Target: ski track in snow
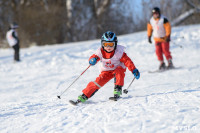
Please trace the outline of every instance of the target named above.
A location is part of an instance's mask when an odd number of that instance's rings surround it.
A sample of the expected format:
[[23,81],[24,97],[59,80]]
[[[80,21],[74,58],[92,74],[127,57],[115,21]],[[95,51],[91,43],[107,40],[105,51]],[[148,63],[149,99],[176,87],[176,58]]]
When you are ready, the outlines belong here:
[[[113,80],[100,89],[94,96],[85,103],[73,106],[67,102],[71,99],[76,100],[78,95],[82,94],[82,91],[89,81],[93,81],[99,74],[99,70],[97,66],[91,67],[82,75],[78,81],[61,96],[61,99],[57,99],[57,95],[59,95],[88,67],[88,59],[100,45],[100,40],[87,41],[60,45],[27,48],[21,50],[21,55],[22,63],[12,63],[13,53],[12,49],[0,49],[0,101],[1,105],[0,112],[0,133],[76,133],[80,132],[85,133],[177,133],[200,133],[200,43],[200,25],[192,25],[188,26],[176,27],[172,29],[172,36],[171,49],[174,65],[181,68],[160,73],[148,73],[149,70],[157,69],[159,64],[156,57],[154,45],[147,43],[146,32],[141,32],[127,35],[119,36],[119,44],[126,46],[126,51],[128,55],[133,61],[142,74],[140,80],[135,80],[130,88],[128,94],[123,94],[121,99],[116,102],[107,99],[113,95]],[[127,88],[133,77],[132,73],[127,69],[125,80],[125,84],[123,89]],[[179,45],[184,46],[181,49]]]

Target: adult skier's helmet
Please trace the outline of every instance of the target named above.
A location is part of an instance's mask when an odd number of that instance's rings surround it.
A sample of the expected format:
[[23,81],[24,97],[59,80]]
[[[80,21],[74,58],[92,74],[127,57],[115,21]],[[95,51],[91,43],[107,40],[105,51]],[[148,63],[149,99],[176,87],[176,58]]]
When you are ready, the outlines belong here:
[[114,42],[115,46],[115,50],[117,46],[117,40],[118,42],[116,34],[114,32],[108,31],[104,33],[101,38],[101,42],[102,48],[104,48],[103,43],[106,42]]
[[160,15],[161,14],[160,9],[161,8],[155,7],[152,9],[152,14],[157,13]]
[[13,29],[15,29],[19,27],[17,23],[15,22],[14,22],[10,24],[10,28]]

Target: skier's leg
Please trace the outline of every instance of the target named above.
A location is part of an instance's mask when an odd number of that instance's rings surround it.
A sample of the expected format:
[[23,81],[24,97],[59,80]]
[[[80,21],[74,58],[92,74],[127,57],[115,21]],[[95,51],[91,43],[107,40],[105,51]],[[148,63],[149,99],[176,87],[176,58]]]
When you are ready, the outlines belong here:
[[162,45],[162,49],[165,56],[168,62],[168,64],[167,68],[173,68],[172,58],[170,50],[170,43],[168,42],[163,42]]
[[89,82],[86,88],[82,91],[84,95],[88,98],[90,98],[92,96],[102,87],[110,80],[114,77],[113,72],[111,71],[106,71],[102,72],[99,76],[100,77],[97,77],[95,81],[93,81]]
[[160,70],[165,69],[165,65],[164,61],[163,56],[162,43],[161,42],[157,42],[155,43],[156,53],[157,57],[160,63],[159,68]]
[[20,49],[19,44],[17,44],[13,46],[14,52],[14,60],[16,61],[20,61],[19,56],[19,47]]
[[16,60],[19,61],[20,61],[19,53],[20,49],[19,43],[18,45],[17,43],[16,56]]
[[167,60],[173,59],[172,58],[171,53],[169,49],[170,45],[169,42],[164,42],[160,45],[162,46],[162,50]]
[[155,45],[156,54],[159,61],[162,62],[163,60],[162,50],[161,43],[160,42],[156,42]]
[[18,46],[14,45],[13,47],[14,51],[14,61],[16,61],[17,51],[16,47]]
[[120,66],[121,67],[117,67],[114,72],[115,80],[114,95],[114,97],[119,98],[122,93],[122,86],[124,85],[124,81],[125,73],[126,69],[125,69]]
[[123,86],[124,84],[124,80],[126,69],[121,67],[122,66],[120,66],[116,68],[113,73],[114,73],[115,81],[115,85]]

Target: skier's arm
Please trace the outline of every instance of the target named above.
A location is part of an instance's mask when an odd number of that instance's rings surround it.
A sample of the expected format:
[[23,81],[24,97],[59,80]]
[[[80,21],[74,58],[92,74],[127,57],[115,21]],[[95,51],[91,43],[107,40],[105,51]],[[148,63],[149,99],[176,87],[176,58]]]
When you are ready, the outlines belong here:
[[168,42],[170,41],[171,27],[171,26],[168,20],[166,19],[168,18],[164,18],[164,25],[163,23],[166,33],[165,39],[167,43]]
[[147,23],[147,33],[148,37],[151,37],[152,35],[153,28],[152,27],[150,23],[151,22]]
[[93,58],[96,58],[97,59],[97,63],[100,59],[96,54],[93,54],[89,59],[89,60]]
[[125,52],[124,52],[120,60],[120,62],[123,62],[124,63],[127,68],[128,66],[128,69],[132,72],[134,72],[132,71],[136,69],[136,68],[134,64],[130,58],[129,58]]
[[166,19],[168,18],[164,18],[164,27],[166,32],[166,36],[170,36],[171,32],[171,26],[168,20]]
[[13,38],[15,38],[19,43],[19,41],[18,37],[17,37],[15,32],[13,30],[12,34]]
[[153,30],[152,25],[151,27],[150,21],[147,25],[147,30],[148,42],[151,43],[152,43],[151,38]]

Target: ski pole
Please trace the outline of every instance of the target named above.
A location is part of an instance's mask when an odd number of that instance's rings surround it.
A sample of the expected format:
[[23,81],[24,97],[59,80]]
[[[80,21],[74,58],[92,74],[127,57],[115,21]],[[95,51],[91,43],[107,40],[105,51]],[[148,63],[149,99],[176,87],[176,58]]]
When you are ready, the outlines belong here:
[[124,89],[123,91],[126,95],[128,92],[128,90],[131,85],[135,79],[135,76],[133,79],[127,88],[128,89]]
[[183,39],[184,39],[184,36],[181,36],[177,37],[173,37],[172,40]]
[[[181,36],[173,38],[173,40],[182,39],[184,39],[184,36]],[[178,44],[171,40],[172,43],[180,47],[181,48],[183,48],[183,46],[179,44]]]
[[183,46],[174,42],[173,40],[172,43],[180,47],[181,48],[183,48]]
[[80,76],[76,78],[69,86],[69,87],[64,90],[61,94],[57,96],[60,100],[61,99],[61,95],[62,95],[75,83],[81,76],[82,75],[84,74],[91,65],[90,65],[79,75]]

